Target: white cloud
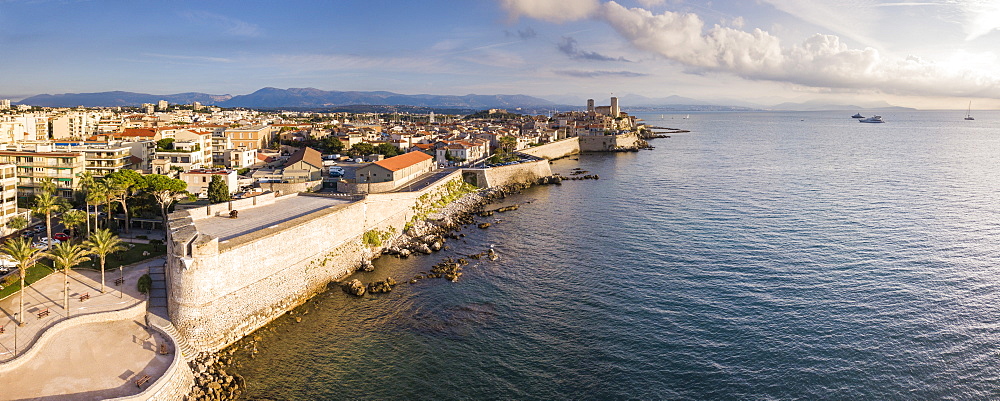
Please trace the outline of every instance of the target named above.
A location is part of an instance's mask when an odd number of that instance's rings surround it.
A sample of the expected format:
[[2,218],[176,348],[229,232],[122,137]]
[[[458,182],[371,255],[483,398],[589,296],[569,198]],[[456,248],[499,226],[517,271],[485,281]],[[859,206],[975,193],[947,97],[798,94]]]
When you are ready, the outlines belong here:
[[230,17],[205,11],[187,11],[180,14],[185,18],[195,23],[214,26],[220,28],[226,33],[237,36],[255,37],[260,36],[261,32],[258,26],[254,24]]
[[639,4],[647,8],[651,8],[665,4],[666,0],[638,0]]
[[600,5],[598,0],[500,0],[501,5],[506,9],[512,19],[516,19],[522,16],[550,21],[559,23],[577,20],[585,18],[589,16],[594,12],[598,10]]
[[967,21],[964,25],[967,35],[966,40],[973,40],[986,35],[996,30],[1000,29],[1000,3],[993,1],[966,1],[961,3]]
[[[791,46],[783,45],[778,37],[759,29],[748,31],[716,25],[708,28],[698,14],[666,12],[656,14],[641,8],[628,8],[609,0],[589,17],[608,23],[622,37],[638,49],[653,53],[682,64],[692,73],[722,72],[753,80],[767,80],[830,90],[873,91],[905,95],[956,96],[983,96],[1000,97],[1000,77],[990,74],[996,69],[985,69],[946,63],[939,64],[914,57],[901,58],[885,56],[874,48],[852,49],[837,36],[817,34]],[[979,60],[990,60],[989,56],[982,56]]]

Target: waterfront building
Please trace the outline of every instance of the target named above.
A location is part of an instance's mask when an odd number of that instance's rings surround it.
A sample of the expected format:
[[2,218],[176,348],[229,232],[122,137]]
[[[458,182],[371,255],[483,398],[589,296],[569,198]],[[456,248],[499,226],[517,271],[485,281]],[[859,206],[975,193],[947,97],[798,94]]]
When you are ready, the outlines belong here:
[[[384,192],[392,190],[434,169],[434,158],[423,152],[410,152],[405,154],[378,161],[357,169],[356,174],[356,185],[388,183],[390,185],[379,185],[370,192]],[[359,187],[358,189],[369,191],[366,187]]]

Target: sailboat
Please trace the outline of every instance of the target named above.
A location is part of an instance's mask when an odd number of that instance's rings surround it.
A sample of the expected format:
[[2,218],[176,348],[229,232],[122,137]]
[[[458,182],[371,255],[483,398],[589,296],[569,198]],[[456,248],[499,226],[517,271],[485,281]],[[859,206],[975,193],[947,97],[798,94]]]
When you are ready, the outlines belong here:
[[684,119],[689,119],[690,117],[689,113],[688,115],[685,116]]
[[968,120],[974,120],[974,119],[971,115],[971,100],[969,103],[969,106],[966,117],[963,119]]

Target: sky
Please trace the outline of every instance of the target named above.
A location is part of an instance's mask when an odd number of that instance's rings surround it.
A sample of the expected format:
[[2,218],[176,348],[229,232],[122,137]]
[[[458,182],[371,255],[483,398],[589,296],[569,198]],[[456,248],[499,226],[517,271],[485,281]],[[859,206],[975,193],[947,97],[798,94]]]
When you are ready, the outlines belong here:
[[388,91],[406,94],[527,94],[569,104],[630,94],[656,98],[674,95],[725,103],[775,104],[788,101],[894,105],[930,109],[964,109],[971,100],[974,109],[1000,109],[1000,1],[940,0],[907,2],[872,0],[752,0],[730,1],[631,0],[432,0],[410,1],[366,0],[201,1],[0,0],[0,97],[17,99],[37,94],[96,92],[116,90],[158,94],[193,92],[239,95],[265,87],[311,87],[326,90]]

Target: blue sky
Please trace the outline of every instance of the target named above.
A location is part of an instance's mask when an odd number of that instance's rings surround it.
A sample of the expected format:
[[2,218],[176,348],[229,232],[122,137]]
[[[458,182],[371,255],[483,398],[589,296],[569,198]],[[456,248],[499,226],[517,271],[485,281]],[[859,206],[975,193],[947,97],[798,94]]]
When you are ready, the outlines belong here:
[[765,0],[749,1],[605,0],[243,1],[168,1],[0,0],[0,96],[16,98],[37,94],[118,90],[163,94],[193,91],[217,94],[245,94],[263,87],[312,87],[328,90],[383,90],[409,94],[527,94],[563,101],[631,93],[651,97],[676,95],[711,100],[734,100],[773,104],[784,101],[879,102],[924,108],[962,108],[971,99],[977,108],[1000,108],[1000,68],[996,52],[1000,47],[1000,2],[949,0],[898,2],[871,0]]

